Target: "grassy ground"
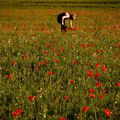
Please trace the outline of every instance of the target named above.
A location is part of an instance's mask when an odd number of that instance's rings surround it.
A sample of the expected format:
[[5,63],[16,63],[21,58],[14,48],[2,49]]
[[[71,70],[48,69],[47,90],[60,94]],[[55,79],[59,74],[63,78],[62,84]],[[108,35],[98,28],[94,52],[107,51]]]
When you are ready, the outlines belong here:
[[[57,7],[43,7],[39,8],[31,7],[24,9],[15,7],[13,10],[11,7],[7,8],[3,6],[0,10],[0,47],[1,54],[0,64],[1,62],[0,70],[1,74],[0,78],[0,119],[3,120],[63,120],[67,119],[72,120],[120,120],[120,110],[120,65],[120,41],[120,9],[108,8],[83,8],[63,7],[65,8]],[[77,18],[72,24],[78,29],[75,31],[70,31],[63,33],[60,31],[60,27],[56,20],[57,15],[63,11],[69,11],[77,14]]]

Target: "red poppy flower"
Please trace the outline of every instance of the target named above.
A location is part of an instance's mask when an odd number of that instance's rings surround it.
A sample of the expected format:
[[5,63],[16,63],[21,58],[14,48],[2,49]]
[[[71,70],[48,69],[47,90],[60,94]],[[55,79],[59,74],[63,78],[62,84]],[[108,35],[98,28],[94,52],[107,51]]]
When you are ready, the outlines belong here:
[[61,117],[60,120],[66,120],[66,118],[65,117]]
[[35,96],[31,96],[33,95],[29,96],[29,100],[32,101],[36,100],[35,99]]
[[48,54],[48,52],[46,51],[42,52],[45,54]]
[[76,65],[78,64],[78,61],[76,60],[75,59],[73,63]]
[[39,67],[35,67],[34,70],[37,71],[39,70]]
[[48,63],[49,61],[50,60],[45,60],[44,63]]
[[75,82],[75,80],[71,79],[70,82],[70,84],[74,84]]
[[60,55],[61,55],[61,52],[58,52],[55,54]]
[[54,51],[56,49],[53,47],[50,49]]
[[116,86],[119,87],[120,87],[120,82],[116,83]]
[[81,44],[82,48],[86,49],[86,45],[85,44]]
[[43,65],[43,62],[39,62],[38,65],[41,66]]
[[111,116],[111,111],[109,109],[105,109],[104,111],[106,116],[109,117]]
[[68,95],[65,95],[65,100],[68,101],[68,97],[69,99]]
[[54,74],[51,70],[50,72],[49,70],[48,75],[53,75]]
[[58,63],[61,61],[58,59],[56,59],[55,62]]
[[62,51],[63,49],[63,47],[60,47],[59,50]]
[[12,116],[14,117],[19,116],[23,114],[23,110],[21,109],[17,109],[16,111],[12,112]]
[[89,110],[89,107],[86,106],[82,108],[82,111],[85,112]]
[[99,94],[98,96],[100,99],[103,98],[103,94]]
[[98,87],[101,87],[101,84],[97,82],[94,84]]
[[96,68],[100,67],[100,64],[98,63],[96,63]]
[[92,46],[90,47],[94,47],[94,44],[93,43],[89,44]]
[[106,92],[105,88],[103,91],[102,89],[102,93],[106,93]]
[[5,77],[9,79],[13,78],[13,75],[12,74],[9,74]]
[[94,89],[92,89],[88,90],[92,93],[94,92]]
[[79,28],[75,27],[71,29],[74,31],[79,30],[77,29]]
[[101,76],[100,73],[96,73],[95,75],[96,77],[100,77]]
[[107,68],[104,66],[102,66],[102,70],[105,71],[107,71]]
[[95,95],[94,94],[90,94],[90,98],[95,98]]
[[92,77],[93,76],[92,71],[93,70],[88,70],[87,73],[89,77]]

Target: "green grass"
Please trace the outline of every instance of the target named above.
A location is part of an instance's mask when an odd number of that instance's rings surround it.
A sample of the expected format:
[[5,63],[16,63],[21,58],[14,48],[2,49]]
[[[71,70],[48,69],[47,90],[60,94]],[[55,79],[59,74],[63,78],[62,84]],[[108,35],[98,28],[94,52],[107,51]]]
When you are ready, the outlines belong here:
[[[72,117],[68,118],[74,120],[119,120],[120,112],[120,86],[115,84],[120,84],[120,77],[119,73],[120,61],[119,63],[120,55],[119,51],[120,49],[120,13],[120,9],[108,8],[107,9],[101,8],[73,8],[69,7],[65,8],[58,7],[44,8],[35,8],[31,6],[31,7],[25,9],[16,7],[15,9],[4,7],[0,9],[0,47],[1,54],[0,64],[1,62],[0,70],[1,74],[0,78],[0,120],[32,120],[36,118],[38,120],[59,120],[63,117],[67,119],[68,115],[74,115],[74,119]],[[57,15],[63,11],[75,12],[77,14],[77,18],[72,24],[79,29],[76,31],[70,31],[63,33],[60,31],[60,27],[56,20]],[[22,109],[24,112],[18,114],[15,118],[14,114],[17,109]],[[90,97],[90,89],[94,89],[95,98]],[[110,116],[106,116],[105,111],[108,108],[111,112]],[[89,108],[85,113],[82,108],[86,106]],[[92,72],[92,78],[88,74],[90,69]],[[101,87],[96,86],[96,81],[100,83]],[[29,96],[35,96],[35,99],[31,100]],[[104,98],[97,97],[102,94]],[[100,76],[96,78],[96,74],[100,74]],[[101,64],[96,67],[96,63]],[[69,82],[73,79],[73,83]],[[106,89],[106,93],[102,92]],[[64,96],[68,96],[68,99]]]

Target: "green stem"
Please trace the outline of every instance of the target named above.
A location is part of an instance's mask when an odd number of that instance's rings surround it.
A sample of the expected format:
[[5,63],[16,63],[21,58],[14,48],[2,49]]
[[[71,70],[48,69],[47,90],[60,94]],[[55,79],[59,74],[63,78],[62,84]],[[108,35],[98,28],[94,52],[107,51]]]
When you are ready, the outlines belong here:
[[95,108],[94,107],[95,116],[95,120],[97,120],[97,117]]
[[[95,107],[94,109],[95,119],[96,120],[97,120],[97,117]],[[94,108],[94,104],[93,105],[94,101],[92,99],[92,104]]]

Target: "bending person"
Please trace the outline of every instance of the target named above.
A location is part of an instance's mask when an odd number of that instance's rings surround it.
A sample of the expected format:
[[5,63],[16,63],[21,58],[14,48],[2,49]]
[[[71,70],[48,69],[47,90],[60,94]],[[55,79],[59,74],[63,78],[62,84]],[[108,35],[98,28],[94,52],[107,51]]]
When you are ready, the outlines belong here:
[[76,20],[76,14],[72,14],[68,12],[64,12],[60,14],[59,14],[57,18],[57,22],[61,25],[61,31],[67,31],[65,30],[69,27],[67,27],[65,22],[68,18],[69,21],[69,23],[71,30],[73,27],[72,22],[75,18]]

